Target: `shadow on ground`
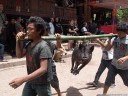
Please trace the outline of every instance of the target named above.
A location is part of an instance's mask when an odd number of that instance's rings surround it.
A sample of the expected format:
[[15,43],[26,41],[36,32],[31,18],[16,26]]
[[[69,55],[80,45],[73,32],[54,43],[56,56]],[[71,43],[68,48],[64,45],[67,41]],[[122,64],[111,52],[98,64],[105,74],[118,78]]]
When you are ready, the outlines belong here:
[[[82,88],[78,89],[74,87],[70,87],[66,90],[68,91],[62,91],[61,94],[66,93],[67,93],[66,96],[84,96],[78,91],[84,89],[86,88]],[[53,93],[52,95],[55,96],[53,95],[57,95],[57,93]]]
[[67,92],[66,96],[83,96],[79,91],[79,89],[73,87],[69,87],[67,90]]
[[[67,93],[66,96],[84,96],[78,91],[81,90],[86,89],[91,90],[95,90],[99,88],[103,88],[104,87],[104,83],[99,83],[97,87],[96,87],[91,83],[93,82],[90,82],[86,84],[87,86],[88,87],[79,88],[79,89],[74,87],[70,87],[66,90],[68,91],[63,91],[60,93],[64,94],[62,93]],[[57,95],[57,93],[53,93],[52,95],[55,96],[53,95]]]
[[87,87],[84,88],[90,90],[95,90],[99,88],[103,88],[104,87],[104,83],[99,83],[98,86],[94,86],[93,83],[93,82],[86,83]]

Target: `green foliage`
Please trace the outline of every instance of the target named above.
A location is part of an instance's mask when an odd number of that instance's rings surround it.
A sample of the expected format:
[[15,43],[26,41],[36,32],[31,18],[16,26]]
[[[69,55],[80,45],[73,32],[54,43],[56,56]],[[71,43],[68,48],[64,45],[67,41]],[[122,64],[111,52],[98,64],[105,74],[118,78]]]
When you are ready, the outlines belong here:
[[117,15],[119,22],[119,23],[128,21],[128,9],[120,9],[118,10],[117,11]]

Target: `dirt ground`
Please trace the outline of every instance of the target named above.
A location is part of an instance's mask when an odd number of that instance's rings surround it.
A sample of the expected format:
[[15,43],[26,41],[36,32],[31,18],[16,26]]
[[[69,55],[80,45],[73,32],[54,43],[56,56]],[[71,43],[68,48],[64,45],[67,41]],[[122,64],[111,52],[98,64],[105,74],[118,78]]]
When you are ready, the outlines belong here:
[[[107,74],[107,68],[105,71],[102,75],[100,79],[101,85],[98,87],[97,88],[88,86],[87,83],[91,82],[93,81],[98,67],[100,63],[101,55],[101,51],[100,47],[95,47],[93,54],[93,56],[91,62],[86,66],[82,69],[78,75],[74,75],[70,73],[71,63],[71,58],[65,58],[66,63],[56,63],[57,70],[57,74],[60,82],[60,87],[62,95],[63,96],[95,96],[98,94],[102,94],[103,88],[103,84]],[[16,89],[12,89],[8,84],[10,81],[16,77],[22,76],[26,74],[26,69],[25,65],[20,66],[3,69],[0,70],[0,78],[1,76],[0,83],[0,95],[3,96],[21,96],[22,91],[23,87],[24,84],[18,88]],[[115,80],[116,85],[114,88],[110,88],[108,92],[108,94],[114,94],[109,96],[128,96],[128,88],[125,86],[124,85],[122,79],[117,74],[116,78],[116,82]],[[57,96],[56,92],[52,87],[52,96]]]

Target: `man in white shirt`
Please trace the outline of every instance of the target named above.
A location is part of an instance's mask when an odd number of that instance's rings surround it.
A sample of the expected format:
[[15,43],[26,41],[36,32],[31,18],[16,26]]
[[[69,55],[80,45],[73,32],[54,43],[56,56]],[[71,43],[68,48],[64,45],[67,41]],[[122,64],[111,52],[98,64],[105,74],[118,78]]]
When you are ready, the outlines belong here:
[[55,28],[53,24],[54,20],[54,18],[50,18],[49,27],[50,25],[50,30],[49,35],[54,35],[55,31]]
[[[101,62],[98,69],[96,74],[95,77],[95,78],[92,84],[93,85],[96,87],[98,86],[99,80],[99,79],[101,75],[107,67],[109,70],[109,67],[112,61],[113,57],[113,52],[112,48],[109,50],[108,50],[104,47],[107,45],[108,41],[107,39],[105,42],[102,41],[98,38],[94,39],[96,40],[96,42],[100,44],[102,49],[102,57]],[[114,79],[111,85],[112,85],[111,88],[112,86],[113,88],[113,84],[115,86],[114,82],[115,84],[115,80]],[[114,38],[110,41],[112,42]]]
[[92,35],[90,34],[92,33],[88,32],[87,27],[87,22],[84,22],[84,26],[82,27],[81,31],[83,35]]

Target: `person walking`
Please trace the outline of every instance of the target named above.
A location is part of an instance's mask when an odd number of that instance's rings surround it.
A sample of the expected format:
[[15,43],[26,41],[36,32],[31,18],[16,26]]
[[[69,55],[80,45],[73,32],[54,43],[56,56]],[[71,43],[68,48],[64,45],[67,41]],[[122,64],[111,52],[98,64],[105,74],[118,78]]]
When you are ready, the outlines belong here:
[[[105,39],[105,42],[102,41],[98,38],[96,38],[95,41],[101,45],[102,51],[102,57],[101,62],[98,69],[96,74],[95,77],[95,78],[92,84],[96,87],[98,86],[99,80],[100,77],[106,68],[110,69],[109,68],[109,67],[113,58],[113,52],[112,48],[109,50],[108,50],[104,47],[106,46],[108,42],[108,38],[106,41]],[[114,83],[115,79],[112,83],[113,86],[115,82]],[[112,38],[111,43],[113,40]]]
[[108,43],[106,46],[106,47],[108,50],[112,48],[113,46],[114,52],[112,63],[109,68],[109,70],[106,78],[104,87],[103,91],[103,95],[106,95],[108,91],[108,90],[112,83],[115,78],[115,77],[118,73],[121,77],[124,83],[124,85],[128,86],[128,34],[127,36],[128,29],[128,25],[124,24],[119,24],[116,29],[117,31],[118,37],[115,39],[114,40],[112,43],[110,43],[111,39],[110,37]]
[[[62,96],[61,95],[59,84],[59,81],[57,76],[56,69],[55,61],[52,59],[52,68],[53,78],[50,83],[51,85],[56,91],[58,95],[58,96]],[[61,47],[61,41],[59,40],[55,41],[51,40],[46,40],[46,42],[47,42],[49,47],[50,47],[53,58],[54,58],[55,50],[56,49]],[[46,22],[46,31],[44,35],[47,36],[49,36],[50,29],[50,25]],[[56,38],[59,38],[60,36],[60,34],[55,34]]]
[[10,86],[15,89],[16,88],[23,84],[25,82],[26,82],[23,90],[22,96],[51,96],[51,93],[50,82],[52,79],[53,78],[52,73],[51,65],[52,59],[52,55],[49,47],[45,41],[41,39],[41,37],[44,33],[46,28],[45,29],[45,24],[44,20],[41,17],[33,16],[29,18],[27,25],[27,33],[28,39],[32,40],[28,42],[24,48],[23,49],[21,45],[20,47],[20,39],[24,39],[24,38],[26,34],[23,32],[19,32],[16,36],[16,56],[19,58],[26,56],[26,60],[27,64],[26,63],[27,68],[27,72],[28,74],[24,76],[14,79],[9,83]]

